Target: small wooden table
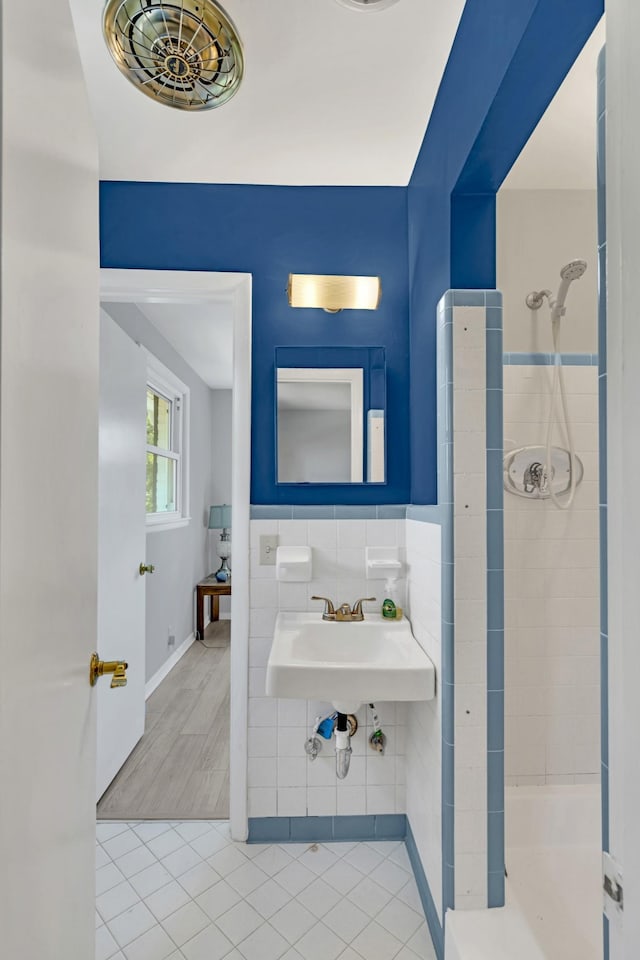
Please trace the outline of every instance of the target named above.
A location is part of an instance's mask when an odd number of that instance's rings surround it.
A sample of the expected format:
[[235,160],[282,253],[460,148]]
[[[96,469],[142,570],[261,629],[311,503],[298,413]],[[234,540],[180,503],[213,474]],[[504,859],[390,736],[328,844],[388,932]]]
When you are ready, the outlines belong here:
[[218,582],[213,574],[199,582],[196,587],[197,625],[197,635],[201,640],[204,636],[204,597],[210,596],[210,612],[211,622],[219,621],[219,596],[231,595],[231,582]]

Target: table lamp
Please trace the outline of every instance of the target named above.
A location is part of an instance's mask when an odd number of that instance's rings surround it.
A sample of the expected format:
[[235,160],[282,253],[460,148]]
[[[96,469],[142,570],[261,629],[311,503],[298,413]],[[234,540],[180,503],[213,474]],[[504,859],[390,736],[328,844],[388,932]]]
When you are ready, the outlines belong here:
[[215,577],[218,582],[225,583],[230,581],[231,577],[231,571],[227,562],[231,554],[231,542],[230,537],[231,517],[231,506],[224,504],[210,507],[208,529],[221,529],[220,539],[217,545],[217,553],[221,560],[220,568],[215,572]]

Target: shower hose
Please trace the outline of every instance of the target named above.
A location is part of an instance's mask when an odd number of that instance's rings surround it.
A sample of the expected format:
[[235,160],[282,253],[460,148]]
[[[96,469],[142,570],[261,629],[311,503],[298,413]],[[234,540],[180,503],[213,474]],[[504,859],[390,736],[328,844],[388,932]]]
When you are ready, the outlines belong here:
[[[576,487],[575,452],[571,423],[568,410],[564,374],[560,351],[560,318],[553,317],[552,322],[552,330],[555,358],[547,434],[546,451],[546,469],[548,480],[549,495],[556,507],[563,510],[568,509],[573,503]],[[560,393],[562,412],[569,450],[569,461],[570,479],[568,496],[564,501],[560,500],[553,489],[552,478],[552,451],[553,431],[558,419],[556,415],[558,399]]]

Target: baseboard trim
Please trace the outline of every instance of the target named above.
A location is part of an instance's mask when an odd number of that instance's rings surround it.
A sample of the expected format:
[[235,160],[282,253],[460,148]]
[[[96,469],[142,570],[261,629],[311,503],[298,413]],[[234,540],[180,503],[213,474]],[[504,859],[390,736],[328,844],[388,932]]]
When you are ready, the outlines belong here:
[[444,932],[423,865],[410,824],[407,818],[405,843],[422,903],[427,924],[438,960],[444,960]]
[[278,817],[250,818],[248,843],[321,843],[375,840],[405,840],[407,827],[405,814],[368,815],[312,817]]
[[193,631],[171,655],[156,672],[145,684],[145,701],[147,700],[163,680],[195,641],[195,635]]
[[327,843],[345,841],[404,840],[419,892],[427,924],[438,960],[444,960],[444,932],[409,821],[405,814],[382,815],[327,816],[323,817],[273,817],[249,818],[249,831],[247,843]]

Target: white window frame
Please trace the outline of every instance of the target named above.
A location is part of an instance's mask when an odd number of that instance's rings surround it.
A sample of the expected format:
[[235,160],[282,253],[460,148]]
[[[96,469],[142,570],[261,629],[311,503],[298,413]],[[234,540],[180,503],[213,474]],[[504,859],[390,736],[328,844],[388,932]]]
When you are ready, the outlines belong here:
[[146,443],[145,452],[154,452],[164,456],[170,455],[177,463],[176,470],[175,511],[169,512],[145,513],[146,525],[150,532],[177,528],[187,526],[191,519],[189,511],[189,459],[190,390],[176,375],[151,353],[145,350],[147,362],[147,371],[146,386],[172,403],[171,432],[171,450],[170,454],[163,448],[154,448]]

